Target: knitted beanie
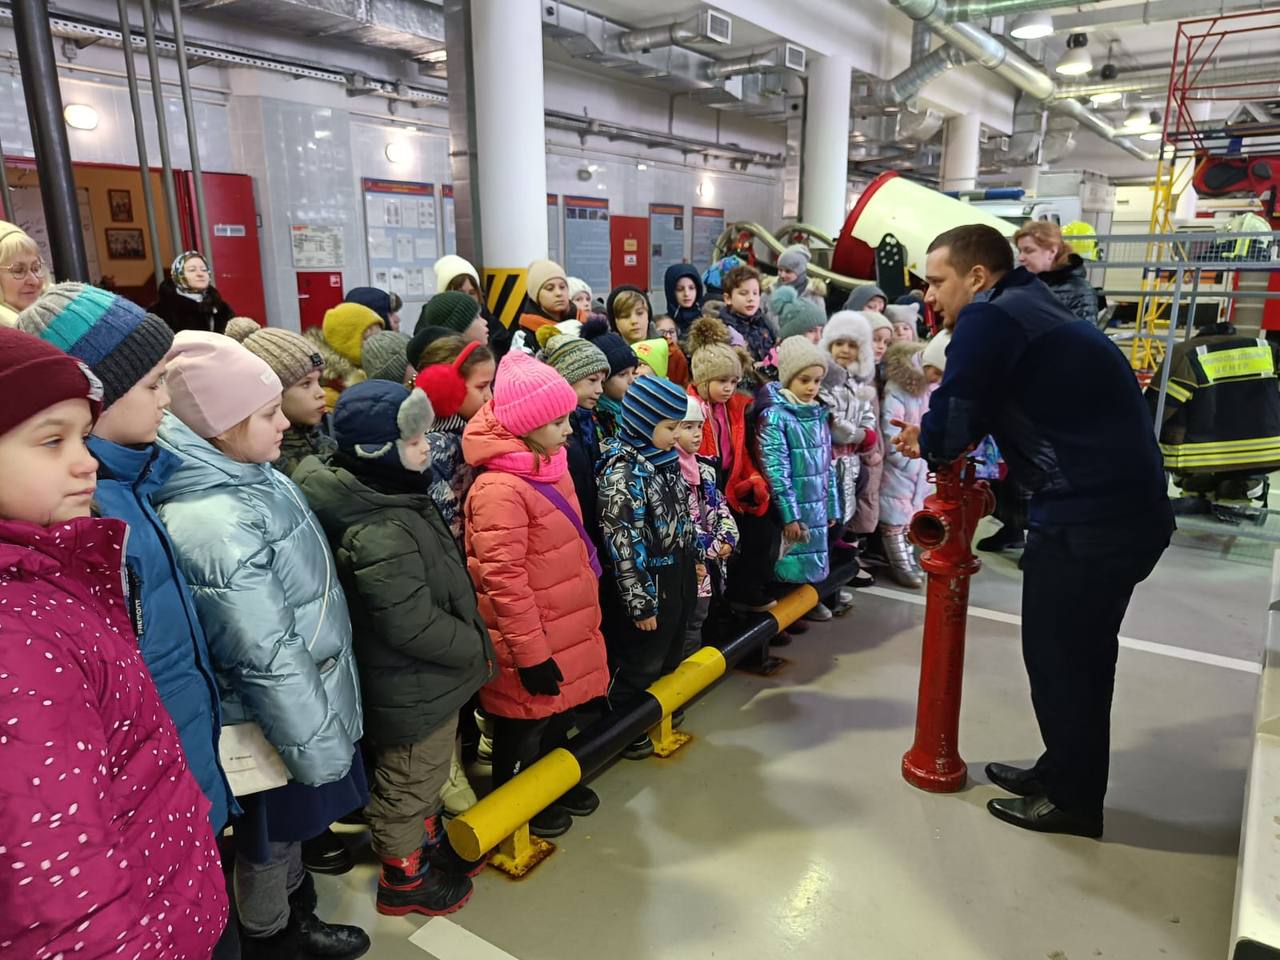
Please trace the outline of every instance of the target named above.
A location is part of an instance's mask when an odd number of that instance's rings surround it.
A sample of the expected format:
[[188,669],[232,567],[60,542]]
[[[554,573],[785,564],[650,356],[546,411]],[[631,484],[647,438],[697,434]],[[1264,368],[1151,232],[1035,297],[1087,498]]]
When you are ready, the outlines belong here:
[[313,372],[323,368],[325,362],[310,340],[294,332],[277,328],[264,328],[251,318],[237,317],[228,322],[225,332],[226,336],[241,343],[245,348],[266,362],[276,374],[284,388],[292,387]]
[[826,320],[825,313],[808,299],[802,298],[791,285],[779,286],[771,295],[770,304],[779,322],[779,335],[781,340],[793,336],[801,336],[822,327]]
[[480,285],[478,272],[472,264],[462,257],[455,254],[448,254],[435,261],[434,268],[437,291],[443,292],[447,291],[450,283],[458,277],[463,275],[471,277],[478,289]]
[[573,411],[577,405],[577,394],[563,376],[551,367],[519,351],[511,351],[505,355],[499,365],[493,390],[492,409],[497,421],[514,436],[521,437]]
[[454,331],[445,327],[426,326],[419,324],[416,329],[406,348],[406,358],[410,366],[420,370],[422,355],[430,344],[444,337],[450,337],[459,335]]
[[571,301],[578,295],[585,292],[589,298],[593,299],[593,292],[590,286],[583,280],[577,277],[567,277],[569,297]]
[[102,384],[102,407],[106,409],[127,392],[164,358],[173,342],[173,334],[164,321],[125,299],[87,284],[67,282],[52,286],[18,316],[16,327],[48,342],[86,364]]
[[0,407],[0,437],[50,406],[67,400],[84,399],[89,400],[92,418],[97,418],[103,396],[102,385],[85,363],[69,355],[50,343],[15,328],[0,326],[0,395],[6,399]]
[[431,403],[423,391],[385,380],[367,380],[350,386],[340,396],[333,412],[333,435],[340,451],[356,458],[393,467],[403,467],[399,445],[429,431],[435,418]]
[[868,302],[876,296],[887,301],[887,296],[877,285],[867,283],[855,287],[849,295],[844,305],[845,310],[864,310]]
[[795,244],[786,248],[778,258],[777,265],[780,269],[787,269],[798,275],[804,275],[811,258],[811,251],[802,244]]
[[553,331],[543,344],[543,360],[560,373],[568,383],[573,384],[595,373],[602,373],[608,376],[609,362],[604,353],[590,341],[557,333],[549,326],[542,329]]
[[481,312],[480,306],[470,295],[457,291],[447,291],[433,296],[421,309],[416,330],[426,327],[444,327],[455,333],[462,333],[467,329]]
[[529,298],[536,303],[538,293],[547,282],[557,278],[565,280],[566,284],[568,279],[563,267],[551,260],[542,259],[531,262],[527,271],[527,289]]
[[357,303],[368,307],[380,316],[384,326],[389,323],[389,314],[393,311],[392,296],[387,292],[375,287],[356,287],[347,292],[344,298],[344,302]]
[[945,372],[946,362],[946,354],[951,338],[951,333],[944,330],[940,332],[927,343],[921,357],[922,366],[931,366],[936,368],[941,372]]
[[361,349],[365,332],[370,326],[382,327],[382,320],[374,311],[363,305],[355,303],[341,303],[326,312],[323,321],[322,329],[325,340],[336,352],[349,362],[358,367],[361,359]]
[[730,345],[728,331],[722,322],[714,318],[704,317],[695,321],[690,327],[687,343],[691,351],[690,366],[693,382],[700,385],[715,379],[742,377],[743,368],[739,353]]
[[654,374],[660,377],[666,378],[668,374],[670,348],[665,338],[659,338],[642,341],[632,344],[632,349],[640,361],[648,365]]
[[826,355],[818,345],[813,343],[803,336],[793,336],[783,340],[778,349],[778,383],[785,388],[789,388],[791,381],[803,370],[810,367],[820,367],[825,372],[827,359]]
[[396,331],[385,330],[374,334],[364,341],[362,348],[362,361],[361,365],[370,379],[383,380],[403,384],[408,367],[407,350],[411,341],[408,336]]
[[593,319],[582,325],[581,337],[595,345],[605,356],[608,362],[609,378],[629,369],[637,367],[639,362],[632,349],[621,336],[608,330],[607,322],[602,319]]
[[702,405],[696,397],[691,394],[687,396],[687,406],[684,418],[684,422],[705,422],[706,417]]
[[203,331],[182,331],[175,336],[166,364],[166,377],[173,413],[203,439],[216,437],[247,418],[268,403],[279,398],[283,388],[280,380],[267,362],[226,336]]
[[873,336],[879,329],[886,329],[892,332],[892,323],[885,315],[876,311],[863,311],[863,315],[867,320],[870,326]]
[[903,323],[910,326],[912,333],[911,339],[915,339],[920,312],[919,304],[913,303],[909,305],[890,304],[885,307],[884,313],[891,324]]
[[623,398],[618,437],[639,450],[641,454],[656,465],[672,462],[678,458],[678,450],[658,451],[651,445],[655,428],[663,420],[683,421],[686,415],[689,397],[684,390],[666,379],[651,375],[645,375],[636,379]]

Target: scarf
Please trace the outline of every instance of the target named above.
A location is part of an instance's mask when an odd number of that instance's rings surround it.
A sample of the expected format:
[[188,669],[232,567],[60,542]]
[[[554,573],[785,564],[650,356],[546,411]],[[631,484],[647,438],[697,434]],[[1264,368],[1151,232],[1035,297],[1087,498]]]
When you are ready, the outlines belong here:
[[607,432],[611,434],[616,432],[616,426],[620,421],[622,413],[621,403],[605,394],[601,394],[597,403],[597,417],[606,428]]
[[179,294],[198,303],[204,300],[208,291],[196,291],[190,286],[184,273],[185,263],[190,259],[197,258],[207,261],[199,251],[189,250],[182,253],[171,263],[170,276]]
[[790,389],[784,387],[779,389],[779,392],[787,402],[793,405],[802,407],[807,406],[815,406],[819,404],[817,400],[805,402],[800,400]]
[[483,466],[487,469],[510,474],[530,481],[554,484],[567,472],[567,450],[563,445],[549,460],[526,450],[501,454],[485,462]]
[[807,291],[809,280],[805,271],[797,274],[796,278],[787,285],[795,289],[800,296],[804,296]]
[[715,435],[716,447],[719,457],[722,470],[727,474],[732,471],[735,458],[727,405],[722,403],[711,404],[711,425]]
[[695,454],[687,452],[677,445],[677,449],[681,473],[686,482],[695,489],[700,486],[701,478],[698,462]]

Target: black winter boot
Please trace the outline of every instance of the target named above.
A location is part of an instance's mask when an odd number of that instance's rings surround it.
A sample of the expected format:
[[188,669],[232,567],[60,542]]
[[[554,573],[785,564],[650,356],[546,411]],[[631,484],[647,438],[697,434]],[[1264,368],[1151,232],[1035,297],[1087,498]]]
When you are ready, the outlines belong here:
[[423,852],[420,848],[405,858],[384,858],[378,885],[376,910],[383,915],[400,916],[415,913],[430,916],[438,916],[455,912],[469,900],[473,891],[471,880],[465,876],[450,875],[443,870],[433,869],[423,862]]
[[426,838],[423,849],[424,856],[430,869],[440,870],[452,876],[464,876],[473,878],[483,871],[488,859],[484,858],[474,861],[466,860],[454,849],[446,831],[442,830],[440,814],[437,814],[424,819]]
[[296,931],[298,955],[303,958],[323,958],[327,960],[354,960],[369,951],[371,944],[369,937],[361,928],[349,925],[329,924],[320,920],[312,913],[292,915],[290,924]]

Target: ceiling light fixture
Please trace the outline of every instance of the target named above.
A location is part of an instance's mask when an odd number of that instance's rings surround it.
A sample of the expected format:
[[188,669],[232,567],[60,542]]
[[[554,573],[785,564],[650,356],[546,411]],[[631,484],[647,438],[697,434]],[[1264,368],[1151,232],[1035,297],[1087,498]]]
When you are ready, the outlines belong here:
[[[1109,91],[1091,95],[1090,99],[1092,104],[1098,106],[1116,103],[1122,99],[1123,95],[1120,91]],[[1100,73],[1101,82],[1113,82],[1117,79],[1118,71],[1115,65],[1110,60],[1102,66]]]
[[1041,39],[1054,33],[1053,18],[1047,12],[1039,11],[1022,14],[1015,19],[1010,30],[1010,36],[1020,40],[1030,40]]
[[96,129],[99,122],[99,115],[96,109],[89,104],[71,103],[64,107],[64,119],[67,125],[74,129],[88,131]]
[[1093,68],[1093,62],[1087,48],[1088,39],[1085,33],[1073,33],[1067,39],[1067,51],[1055,66],[1055,71],[1059,74],[1065,76],[1079,76],[1089,73]]
[[1134,130],[1145,128],[1150,122],[1148,111],[1140,105],[1132,108],[1126,116],[1123,122],[1123,127],[1128,130]]

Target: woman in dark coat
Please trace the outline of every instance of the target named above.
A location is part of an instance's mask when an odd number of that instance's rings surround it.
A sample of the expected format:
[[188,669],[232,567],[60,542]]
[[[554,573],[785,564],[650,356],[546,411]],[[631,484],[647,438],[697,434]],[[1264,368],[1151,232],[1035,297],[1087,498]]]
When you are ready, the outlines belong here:
[[197,330],[223,333],[228,321],[236,315],[234,309],[222,299],[211,281],[211,273],[204,255],[197,251],[184,251],[174,260],[167,278],[159,285],[157,302],[149,308],[149,312],[161,317],[175,333],[185,330]]
[[1098,315],[1097,294],[1089,280],[1081,257],[1069,250],[1058,226],[1048,221],[1031,221],[1014,234],[1019,263],[1048,286],[1058,300],[1079,319],[1096,324]]

